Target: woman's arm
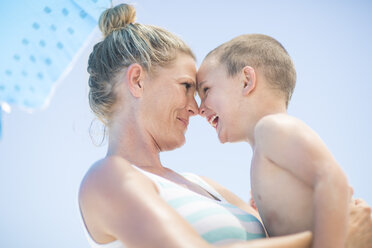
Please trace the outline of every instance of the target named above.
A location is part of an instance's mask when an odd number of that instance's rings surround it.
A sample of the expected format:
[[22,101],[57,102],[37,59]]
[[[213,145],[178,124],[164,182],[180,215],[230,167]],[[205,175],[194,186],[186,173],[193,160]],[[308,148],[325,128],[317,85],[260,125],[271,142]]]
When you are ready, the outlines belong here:
[[[367,248],[372,247],[372,221],[371,208],[363,199],[353,199],[350,204],[349,220],[348,227],[348,233],[345,246],[347,248]],[[307,247],[311,241],[311,232],[300,233],[295,236],[284,236],[282,240],[278,240],[274,238],[265,239],[271,241],[263,245],[260,240],[248,242],[251,246],[250,247],[273,247]],[[245,202],[237,196],[219,184],[206,177],[201,177],[221,194],[228,202],[252,214],[254,208]],[[350,195],[353,195],[353,190],[350,186]],[[255,244],[256,241],[260,242],[259,244]]]
[[[120,240],[126,247],[161,248],[187,247],[194,248],[209,248],[216,247],[209,244],[204,240],[200,236],[191,226],[188,222],[184,219],[160,197],[156,187],[153,182],[135,169],[124,160],[117,158],[106,159],[95,167],[88,173],[81,186],[79,197],[79,201],[82,213],[90,234],[99,243],[107,243],[116,240]],[[263,239],[258,241],[244,242],[222,246],[226,248],[274,247],[283,247],[280,240]],[[292,239],[301,240],[310,244],[311,236],[309,233],[301,235],[293,236]],[[308,247],[306,246],[295,246],[298,247]],[[287,245],[284,247],[292,247]]]
[[312,239],[312,235],[310,231],[299,233],[296,234],[279,237],[260,239],[239,243],[234,244],[226,246],[222,246],[222,247],[227,248],[244,248],[242,247],[251,248],[307,248],[311,246]]

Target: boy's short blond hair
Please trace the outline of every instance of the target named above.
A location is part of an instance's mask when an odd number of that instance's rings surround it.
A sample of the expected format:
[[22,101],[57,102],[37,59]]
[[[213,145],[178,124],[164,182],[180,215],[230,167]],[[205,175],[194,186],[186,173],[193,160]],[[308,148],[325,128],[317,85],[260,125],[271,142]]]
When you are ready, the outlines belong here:
[[296,83],[296,71],[293,62],[285,48],[276,40],[269,36],[261,34],[245,34],[237,37],[221,45],[210,52],[206,57],[206,59],[214,55],[221,64],[225,65],[229,76],[234,76],[246,66],[250,66],[261,71],[264,75],[267,81],[271,87],[281,93],[285,98],[287,107]]

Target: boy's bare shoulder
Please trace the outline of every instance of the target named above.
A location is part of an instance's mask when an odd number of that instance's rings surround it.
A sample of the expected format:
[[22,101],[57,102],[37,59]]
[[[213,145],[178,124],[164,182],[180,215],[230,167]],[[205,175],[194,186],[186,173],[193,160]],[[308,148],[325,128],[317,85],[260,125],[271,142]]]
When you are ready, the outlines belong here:
[[255,127],[255,137],[263,137],[267,136],[272,137],[272,135],[281,134],[286,133],[284,132],[289,132],[293,134],[300,131],[304,131],[309,129],[305,123],[298,119],[292,116],[285,114],[271,114],[273,115],[268,115],[260,119],[257,123]]
[[[314,131],[302,121],[294,117],[284,114],[275,114],[263,117],[256,125],[254,135],[256,148],[274,160],[274,155],[278,161],[278,157],[282,158],[286,156],[293,158],[295,153],[298,155],[305,154],[319,158],[323,158],[327,159],[330,158],[330,154],[324,143],[316,132]],[[280,152],[278,152],[278,148],[280,148]],[[288,160],[284,162],[288,164]],[[287,151],[289,154],[285,155]]]
[[269,150],[270,148],[279,147],[285,148],[292,149],[296,146],[299,147],[305,147],[309,148],[315,145],[319,145],[321,141],[319,136],[308,126],[302,121],[294,117],[290,116],[286,114],[274,114],[272,115],[268,115],[264,117],[256,124],[254,132],[254,137],[256,146],[261,149],[265,150]]

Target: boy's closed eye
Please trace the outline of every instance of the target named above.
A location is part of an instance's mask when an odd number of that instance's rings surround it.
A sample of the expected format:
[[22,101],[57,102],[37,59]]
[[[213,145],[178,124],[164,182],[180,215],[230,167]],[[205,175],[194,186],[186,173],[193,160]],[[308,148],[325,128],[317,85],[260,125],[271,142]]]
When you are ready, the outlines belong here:
[[208,92],[210,88],[206,86],[202,87],[201,86],[198,90],[198,93],[200,97],[200,98],[204,98],[207,93]]
[[203,87],[202,91],[204,95],[205,94],[208,92],[209,88],[210,87]]

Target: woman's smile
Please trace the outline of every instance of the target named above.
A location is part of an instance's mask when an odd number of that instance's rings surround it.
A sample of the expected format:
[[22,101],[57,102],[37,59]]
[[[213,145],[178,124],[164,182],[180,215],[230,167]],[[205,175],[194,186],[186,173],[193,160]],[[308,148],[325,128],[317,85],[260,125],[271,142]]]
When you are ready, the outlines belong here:
[[188,119],[183,118],[181,117],[177,117],[177,121],[178,120],[183,124],[185,128],[187,128],[189,123]]

